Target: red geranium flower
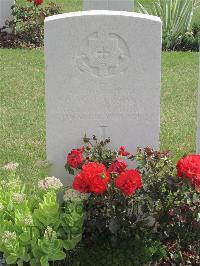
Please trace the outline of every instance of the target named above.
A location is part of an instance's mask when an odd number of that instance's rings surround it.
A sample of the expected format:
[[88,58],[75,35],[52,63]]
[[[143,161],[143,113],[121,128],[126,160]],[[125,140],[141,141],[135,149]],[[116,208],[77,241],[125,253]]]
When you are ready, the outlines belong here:
[[189,155],[185,157],[184,157],[178,161],[177,166],[176,164],[177,172],[177,176],[182,178],[186,178],[190,180],[192,184],[194,184],[197,189],[199,190],[200,188],[200,155]]
[[104,165],[99,163],[91,162],[89,162],[89,163],[83,166],[81,172],[75,176],[73,184],[74,189],[79,191],[79,192],[99,194],[104,192],[107,190],[107,186],[110,180],[110,177]]
[[120,173],[125,171],[125,170],[128,165],[122,160],[118,158],[116,158],[116,160],[109,166],[108,171],[109,173],[114,172],[112,173],[117,173],[121,174]]
[[86,173],[83,171],[81,172],[75,176],[73,183],[73,185],[72,185],[75,190],[77,190],[82,193],[88,193],[92,192],[90,190],[90,183],[88,182],[87,173]]
[[142,187],[142,180],[140,175],[138,171],[136,170],[128,170],[124,172],[123,172],[116,178],[115,183],[116,187],[120,190],[121,190],[121,192],[127,196],[131,196],[136,190]]
[[131,154],[130,153],[126,151],[124,146],[121,146],[119,149],[118,154],[123,156],[127,156]]
[[42,4],[43,2],[43,0],[34,0],[34,4],[37,6]]
[[73,149],[67,156],[67,162],[69,166],[73,168],[77,168],[80,167],[83,161],[83,157],[82,155],[83,151],[83,147],[82,149]]
[[43,0],[26,0],[31,3],[34,2],[34,5],[38,6],[42,4],[43,2]]

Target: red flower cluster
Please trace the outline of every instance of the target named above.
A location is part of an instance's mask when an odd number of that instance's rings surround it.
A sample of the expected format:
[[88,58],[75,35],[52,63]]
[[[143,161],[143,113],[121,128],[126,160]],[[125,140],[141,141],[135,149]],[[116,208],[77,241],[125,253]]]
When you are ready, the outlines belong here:
[[104,192],[107,190],[107,186],[110,180],[110,177],[104,165],[99,163],[91,162],[90,162],[82,167],[82,171],[75,176],[73,184],[73,188],[78,191],[84,193],[92,193],[99,194]]
[[[142,186],[141,176],[139,174],[136,170],[127,170],[127,163],[123,160],[114,156],[113,161],[107,169],[104,164],[95,162],[90,162],[87,153],[87,148],[84,152],[84,147],[79,149],[73,149],[67,156],[67,167],[77,169],[83,168],[75,177],[73,183],[73,188],[78,191],[82,193],[92,193],[99,194],[103,193],[107,191],[108,184],[111,182],[113,183],[114,187],[111,184],[111,188],[115,187],[120,191],[127,196],[131,196],[134,192]],[[118,152],[119,155],[124,156],[128,156],[130,153],[126,151],[125,147],[121,146]],[[113,182],[112,182],[111,177],[113,178]]]
[[43,2],[43,0],[28,0],[28,2],[34,2],[34,5],[38,6],[42,4]]
[[142,180],[140,175],[138,171],[136,170],[128,170],[124,172],[123,172],[116,178],[115,183],[116,187],[123,193],[127,196],[131,196],[136,190],[142,187]]
[[122,160],[118,158],[116,158],[116,160],[109,166],[108,171],[110,173],[119,173],[119,174],[123,172],[124,172],[128,165]]
[[118,154],[122,156],[126,156],[130,155],[130,153],[126,151],[124,146],[121,146],[119,149]]
[[80,167],[83,161],[83,155],[82,157],[83,149],[83,148],[79,149],[73,149],[67,156],[67,162],[69,166],[73,168],[77,168]]
[[200,187],[200,155],[189,155],[185,157],[184,157],[178,161],[176,168],[177,168],[177,175],[178,177],[190,179],[191,182],[199,191]]

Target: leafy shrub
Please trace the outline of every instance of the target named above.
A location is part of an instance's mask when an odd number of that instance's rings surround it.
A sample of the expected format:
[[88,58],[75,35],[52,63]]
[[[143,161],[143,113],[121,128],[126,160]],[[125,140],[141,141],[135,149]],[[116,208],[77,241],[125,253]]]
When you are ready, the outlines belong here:
[[[100,250],[99,245],[105,251],[104,256],[98,265],[104,265],[105,261],[109,262],[116,259],[116,265],[129,265],[129,259],[122,262],[118,258],[115,251],[120,252],[124,245],[128,251],[132,250],[133,258],[130,265],[142,265],[147,262],[151,263],[155,260],[160,260],[165,254],[165,246],[167,251],[166,261],[173,263],[183,264],[187,261],[195,262],[199,263],[200,201],[199,195],[200,177],[200,155],[191,155],[180,160],[176,168],[170,159],[170,152],[163,153],[152,150],[151,148],[139,149],[135,157],[126,151],[124,147],[120,147],[118,151],[108,148],[109,139],[98,142],[94,135],[93,139],[84,138],[84,147],[72,150],[67,157],[66,169],[72,174],[76,168],[79,172],[74,176],[73,188],[84,194],[89,193],[84,205],[86,214],[85,225],[82,242],[79,247],[79,257],[86,261]],[[137,161],[137,169],[128,170],[127,159]],[[142,178],[142,185],[135,173],[135,170]],[[159,256],[148,256],[150,251],[154,252]],[[193,258],[189,258],[184,254],[192,254]],[[148,247],[146,240],[151,240]],[[85,252],[91,255],[84,256]],[[143,250],[139,245],[143,245]],[[176,247],[171,250],[171,246]],[[94,260],[98,256],[94,255]]]
[[[136,157],[136,161],[138,162],[138,168],[142,175],[144,184],[143,188],[144,190],[140,197],[146,212],[153,218],[154,222],[152,228],[162,242],[166,244],[169,253],[168,254],[171,261],[179,265],[191,262],[191,264],[198,265],[200,263],[199,259],[200,219],[199,220],[200,208],[199,183],[200,179],[200,155],[190,155],[180,160],[177,165],[177,174],[175,168],[169,157],[170,153],[164,153],[156,152],[148,148],[143,150],[139,150]],[[193,254],[190,259],[189,254]],[[174,249],[170,249],[172,245]]]
[[180,37],[175,47],[174,48],[175,50],[188,51],[194,51],[198,52],[199,51],[200,43],[200,25],[193,24],[192,29],[190,32],[187,32],[181,36]]
[[70,259],[68,262],[70,266],[80,265],[83,266],[100,266],[104,265],[121,266],[125,265],[127,266],[140,265],[144,265],[150,262],[154,262],[165,256],[166,254],[165,248],[163,246],[160,241],[149,239],[143,239],[138,235],[130,239],[121,241],[115,246],[111,245],[106,236],[102,237],[101,235],[97,241],[95,242],[93,246],[89,246],[82,243],[72,252]]
[[83,241],[74,252],[70,265],[74,265],[75,261],[80,261],[81,265],[142,265],[147,262],[159,260],[166,254],[163,245],[150,232],[143,230],[148,222],[144,219],[149,218],[149,214],[146,216],[141,213],[141,201],[140,194],[142,190],[141,176],[137,170],[133,169],[127,170],[128,164],[122,159],[133,160],[134,156],[127,152],[123,146],[117,151],[111,149],[107,147],[110,140],[108,139],[99,142],[94,135],[93,139],[84,138],[84,147],[72,150],[67,157],[66,170],[73,174],[75,169],[81,170],[74,178],[73,187],[83,193],[90,193],[84,205],[85,207],[86,217],[84,227]]
[[74,248],[77,243],[81,240],[83,227],[83,205],[81,200],[72,201],[68,200],[61,206],[58,199],[59,192],[62,187],[62,183],[55,177],[49,177],[44,180],[39,181],[38,188],[31,190],[23,184],[13,171],[8,170],[10,173],[7,178],[0,182],[0,251],[4,253],[7,264],[13,264],[22,265],[26,262],[31,265],[46,266],[52,261],[64,260],[68,251]]
[[[53,2],[44,7],[41,5],[37,5],[33,3],[35,2],[31,2],[25,6],[18,5],[17,2],[12,8],[12,14],[15,18],[13,21],[7,22],[5,27],[0,30],[0,46],[7,47],[39,47],[43,45],[44,41],[44,21],[45,17],[61,13],[61,10],[59,6]],[[14,29],[12,33],[6,33],[5,28],[10,28]]]
[[156,0],[154,3],[152,8],[147,9],[139,3],[139,10],[143,13],[149,14],[160,17],[162,21],[163,39],[163,49],[165,50],[169,49],[174,50],[178,42],[180,37],[186,33],[190,28],[194,10],[200,6],[200,0],[187,1],[189,0]]

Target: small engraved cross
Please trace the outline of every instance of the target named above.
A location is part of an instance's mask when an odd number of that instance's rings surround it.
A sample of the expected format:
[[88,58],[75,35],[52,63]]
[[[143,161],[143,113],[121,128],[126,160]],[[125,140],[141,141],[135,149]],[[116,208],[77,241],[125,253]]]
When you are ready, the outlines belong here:
[[114,68],[118,66],[120,52],[118,42],[119,41],[115,38],[111,38],[108,33],[104,31],[100,31],[96,37],[97,38],[93,38],[89,39],[89,60],[90,66],[98,69],[100,77],[101,76],[106,76],[109,72],[110,68]]
[[107,51],[104,46],[103,46],[102,50],[98,51],[97,50],[97,55],[99,55],[105,59],[106,59],[106,58],[110,53],[110,51]]

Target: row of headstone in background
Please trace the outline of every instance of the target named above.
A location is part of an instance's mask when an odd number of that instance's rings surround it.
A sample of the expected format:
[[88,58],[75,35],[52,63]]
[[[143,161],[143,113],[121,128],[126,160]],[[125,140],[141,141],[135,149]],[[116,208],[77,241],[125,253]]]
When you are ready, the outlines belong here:
[[83,0],[83,9],[86,10],[105,10],[122,11],[133,11],[134,7],[134,0]]
[[[89,136],[95,135],[100,138],[110,137],[112,141],[112,146],[116,148],[120,145],[126,146],[129,151],[134,152],[138,146],[149,146],[159,149],[160,118],[160,84],[161,62],[161,23],[160,18],[131,12],[117,11],[88,11],[58,15],[46,18],[45,23],[45,52],[46,74],[46,117],[47,159],[52,165],[51,174],[60,178],[69,184],[72,177],[67,176],[64,166],[67,153],[73,148],[80,147],[85,133]],[[120,9],[126,9],[126,1],[122,0]]]
[[12,14],[11,7],[15,4],[15,0],[0,0],[0,27],[1,29],[4,25],[5,27],[5,22],[7,21],[11,21],[13,19]]

